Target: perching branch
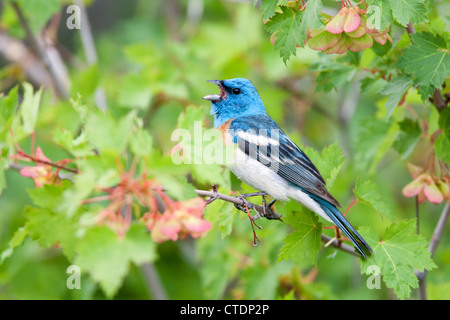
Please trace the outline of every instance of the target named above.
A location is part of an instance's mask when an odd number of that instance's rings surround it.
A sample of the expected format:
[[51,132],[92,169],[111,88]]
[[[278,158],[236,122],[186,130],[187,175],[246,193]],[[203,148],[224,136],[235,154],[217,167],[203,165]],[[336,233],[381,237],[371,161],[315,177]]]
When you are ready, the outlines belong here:
[[198,195],[205,197],[210,197],[207,201],[209,204],[213,201],[218,199],[226,201],[234,204],[240,206],[247,206],[250,211],[252,209],[258,213],[251,218],[256,221],[259,218],[264,217],[268,219],[275,220],[281,220],[281,215],[274,211],[268,206],[262,206],[252,203],[241,197],[235,197],[229,196],[213,191],[199,190],[195,190]]
[[331,246],[342,251],[349,253],[358,257],[362,256],[357,252],[355,251],[353,247],[342,242],[335,238],[332,238],[324,234],[321,234],[321,241],[327,244],[325,245],[327,246]]
[[[198,195],[204,197],[208,197],[207,203],[217,200],[221,200],[229,202],[239,206],[246,206],[250,209],[256,210],[257,214],[251,218],[255,220],[262,217],[266,217],[268,219],[276,219],[282,221],[281,216],[270,208],[258,205],[248,201],[241,197],[234,197],[222,194],[215,191],[195,190]],[[361,255],[355,251],[352,247],[339,241],[338,239],[332,238],[322,233],[321,238],[322,242],[326,243],[326,246],[331,246],[342,251],[352,254],[358,257]]]

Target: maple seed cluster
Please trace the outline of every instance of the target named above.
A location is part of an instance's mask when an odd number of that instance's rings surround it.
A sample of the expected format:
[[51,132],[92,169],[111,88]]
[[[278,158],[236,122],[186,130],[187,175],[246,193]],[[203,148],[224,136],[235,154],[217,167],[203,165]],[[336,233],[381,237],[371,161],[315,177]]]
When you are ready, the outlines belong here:
[[432,203],[438,204],[445,200],[450,203],[450,177],[446,176],[442,178],[434,176],[427,172],[422,168],[408,163],[408,168],[413,179],[413,180],[403,188],[402,192],[405,197],[413,197],[418,196],[419,203],[423,203],[426,199],[427,200]]
[[[147,209],[140,219],[148,228],[154,241],[159,243],[169,240],[175,241],[179,238],[184,239],[189,236],[196,238],[204,236],[211,228],[211,223],[203,218],[203,214],[206,204],[203,198],[198,197],[182,201],[176,201],[167,196],[155,180],[149,179],[143,174],[134,177],[134,168],[127,172],[122,172],[120,181],[116,186],[108,188],[100,188],[106,195],[83,200],[83,204],[105,201],[109,201],[108,205],[97,213],[94,223],[99,224],[104,224],[116,232],[119,237],[124,237],[131,224],[133,209],[138,205]],[[58,174],[61,169],[75,172],[79,171],[65,166],[72,159],[65,159],[55,162],[46,157],[41,148],[37,147],[33,155],[27,155],[17,144],[18,154],[10,157],[11,159],[36,163],[36,166],[26,166],[20,169],[21,176],[32,178],[36,187],[41,188],[48,184],[60,185],[61,181]],[[163,207],[163,212],[158,211]]]
[[144,215],[141,220],[145,221],[147,227],[151,232],[152,239],[156,242],[160,243],[169,240],[175,241],[179,238],[184,239],[188,236],[195,238],[203,237],[212,226],[210,222],[202,218],[206,203],[203,199],[199,197],[190,199],[183,201],[175,201],[171,199],[160,190],[156,189],[156,191],[160,196],[164,204],[165,209],[162,214],[152,209]]
[[372,47],[374,40],[384,46],[387,40],[392,41],[388,33],[389,27],[381,32],[375,28],[371,28],[367,21],[367,16],[365,11],[358,7],[343,7],[336,16],[332,17],[328,22],[325,30],[314,30],[308,33],[309,40],[308,45],[311,49],[321,51],[327,54],[334,54],[332,53],[343,54],[348,50],[356,52]]
[[[65,170],[69,170],[73,172],[75,170],[65,167],[66,164],[72,161],[71,159],[64,159],[53,163],[49,158],[47,158],[40,147],[36,148],[32,155],[26,154],[17,144],[18,151],[16,155],[12,155],[9,157],[13,160],[17,160],[29,162],[34,162],[37,166],[25,166],[20,169],[20,175],[33,179],[36,188],[40,188],[47,184],[51,184],[58,185],[60,184],[59,172],[61,169]],[[56,170],[52,169],[56,168]]]
[[[137,199],[140,205],[147,209],[140,219],[147,227],[151,232],[151,238],[156,242],[160,243],[169,240],[175,241],[179,238],[184,239],[188,236],[195,238],[203,237],[211,227],[211,223],[203,218],[203,212],[206,204],[204,199],[198,197],[183,201],[176,201],[167,196],[161,187],[157,185],[155,181],[147,178],[144,173],[135,178],[128,172],[124,172],[122,176],[121,182],[115,187],[103,191],[109,193],[108,199],[110,203],[105,209],[101,210],[96,220],[97,223],[104,223],[117,232],[118,236],[124,236],[129,227],[131,221],[132,207],[134,206],[133,199]],[[160,212],[160,208],[164,208],[163,213]]]

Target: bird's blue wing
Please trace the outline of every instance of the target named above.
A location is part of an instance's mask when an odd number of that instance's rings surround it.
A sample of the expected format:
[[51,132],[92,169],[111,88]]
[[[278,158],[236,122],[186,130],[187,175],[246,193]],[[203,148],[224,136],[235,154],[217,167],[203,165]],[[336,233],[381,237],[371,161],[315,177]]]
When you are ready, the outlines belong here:
[[231,122],[229,129],[234,141],[243,152],[274,170],[282,177],[293,184],[298,186],[327,201],[336,206],[340,207],[338,201],[331,196],[325,187],[325,182],[323,178],[316,167],[307,156],[279,127],[272,118],[267,115],[254,115],[256,116],[239,117]]

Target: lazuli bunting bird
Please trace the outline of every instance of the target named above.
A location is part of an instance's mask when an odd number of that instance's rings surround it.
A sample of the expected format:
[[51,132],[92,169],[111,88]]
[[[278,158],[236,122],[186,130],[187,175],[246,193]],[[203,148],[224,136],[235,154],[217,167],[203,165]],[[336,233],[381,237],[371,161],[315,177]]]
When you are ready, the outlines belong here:
[[221,130],[225,143],[236,145],[234,162],[228,166],[238,178],[254,188],[265,193],[276,200],[288,201],[292,199],[336,225],[354,245],[362,256],[366,258],[374,252],[367,243],[337,208],[341,205],[326,189],[324,180],[316,167],[302,150],[287,136],[267,113],[264,105],[256,89],[249,80],[242,78],[237,78],[226,80],[209,80],[220,88],[220,94],[208,95],[202,98],[211,101],[211,113],[214,117],[214,127]]

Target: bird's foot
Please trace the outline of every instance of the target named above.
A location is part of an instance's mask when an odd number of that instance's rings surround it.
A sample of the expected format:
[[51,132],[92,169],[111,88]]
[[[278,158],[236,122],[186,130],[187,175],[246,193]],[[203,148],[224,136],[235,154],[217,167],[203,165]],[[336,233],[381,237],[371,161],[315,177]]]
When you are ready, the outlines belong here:
[[273,206],[277,200],[278,199],[273,199],[270,203],[266,205],[266,201],[264,195],[263,197],[263,205],[262,203],[263,211],[263,216],[268,219],[271,220],[281,220],[281,215],[274,211]]
[[[262,217],[269,219],[281,220],[281,215],[274,211],[273,206],[277,199],[273,199],[269,204],[266,204],[266,198],[264,198],[268,195],[264,192],[257,192],[255,193],[251,193],[243,194],[237,197],[243,202],[240,204],[234,204],[237,209],[243,211],[248,215],[252,228],[254,238],[253,245],[256,246],[260,242],[256,234],[255,225],[258,229],[262,229],[262,227],[256,224],[254,221]],[[261,206],[250,202],[246,199],[249,197],[253,197],[255,196],[262,196],[263,200]],[[253,209],[258,213],[252,217],[249,211]]]
[[249,218],[251,225],[253,233],[253,246],[257,246],[258,245],[260,241],[256,234],[255,228],[254,228],[255,226],[260,229],[262,229],[262,227],[256,224],[252,216],[251,216],[247,205],[245,205],[246,212]]
[[261,196],[267,196],[267,193],[263,192],[256,192],[252,193],[248,193],[239,195],[238,198],[245,200],[250,197]]
[[[250,215],[250,211],[249,206],[251,206],[251,208],[255,209],[253,204],[247,201],[246,199],[249,195],[249,194],[245,194],[237,197],[242,200],[243,204],[242,205],[234,204],[234,205],[237,209],[242,211],[246,213],[247,214],[252,228],[253,236],[253,246],[256,246],[260,241],[256,234],[255,227],[255,225],[258,229],[262,229],[262,227],[256,224],[254,220],[256,220]],[[252,196],[257,196],[254,194],[250,194],[251,197]]]

